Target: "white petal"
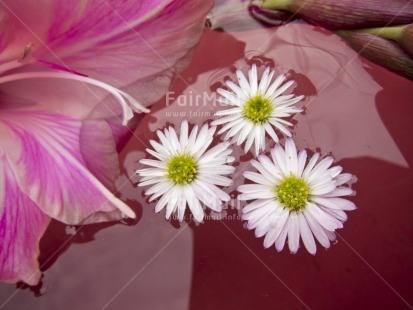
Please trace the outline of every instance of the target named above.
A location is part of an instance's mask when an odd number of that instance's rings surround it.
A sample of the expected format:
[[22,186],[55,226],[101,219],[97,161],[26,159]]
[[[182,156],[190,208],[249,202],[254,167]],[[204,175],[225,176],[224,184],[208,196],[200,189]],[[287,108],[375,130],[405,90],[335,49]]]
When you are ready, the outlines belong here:
[[[217,116],[230,115],[234,114],[240,116],[241,116],[242,109],[238,107],[234,108],[232,108],[218,111],[214,114]],[[212,124],[212,125],[216,125],[213,121]]]
[[217,93],[221,95],[223,100],[219,100],[219,101],[228,105],[236,105],[238,106],[243,103],[242,102],[238,96],[224,89],[221,88],[217,89]]
[[[175,131],[171,126],[169,129],[169,132],[167,138],[171,145],[172,145],[173,149],[179,151],[177,152],[181,152],[183,150],[181,146],[181,144],[178,139],[177,135]],[[168,132],[167,130],[166,132]]]
[[274,73],[272,70],[271,75],[270,77],[269,71],[270,73],[270,68],[268,67],[266,67],[259,84],[258,91],[261,95],[264,95],[267,89],[269,84]]
[[[226,175],[234,173],[235,169],[235,167],[226,165],[202,165],[199,169],[199,173],[203,175]],[[221,160],[226,161],[226,158]],[[232,183],[231,179],[229,184],[231,184]],[[229,186],[227,185],[222,185],[225,186]]]
[[185,196],[186,195],[182,195],[178,201],[177,211],[178,215],[178,219],[181,223],[183,220],[187,202]]
[[326,229],[330,231],[334,231],[335,229],[342,228],[342,223],[325,212],[313,203],[307,202],[307,204],[306,208],[309,212],[320,225]]
[[251,96],[256,96],[257,94],[258,85],[257,68],[255,64],[253,64],[251,69],[250,69],[248,73],[249,75],[250,93]]
[[236,77],[237,75],[238,82],[243,92],[247,97],[250,95],[251,91],[250,86],[245,76],[242,72],[243,71],[237,70],[236,73]]
[[348,218],[347,214],[342,210],[333,209],[325,207],[321,205],[320,204],[320,208],[324,211],[337,219],[342,222],[345,222]]
[[248,136],[247,140],[244,147],[244,151],[245,153],[249,151],[254,141],[255,137],[255,133],[252,131],[251,131]]
[[[158,130],[156,132],[158,136],[158,137],[162,144],[166,149],[170,151],[174,151],[175,149],[162,131]],[[165,132],[167,131],[165,128]]]
[[254,201],[245,206],[242,210],[243,213],[247,213],[254,210],[264,207],[269,204],[271,204],[273,203],[273,199],[258,199]]
[[297,152],[296,147],[292,139],[287,139],[285,143],[285,152],[287,168],[290,171],[295,175],[298,175],[298,165]]
[[218,134],[221,134],[226,131],[232,128],[240,123],[245,123],[244,119],[242,118],[240,118],[236,120],[227,124],[224,126],[219,130]]
[[340,166],[335,166],[328,169],[328,170],[330,174],[331,177],[333,178],[340,174],[342,172],[343,168]]
[[271,99],[274,100],[281,94],[287,90],[288,88],[294,84],[294,81],[289,81],[276,90],[271,94],[270,93],[269,91],[267,92],[269,96],[271,96]]
[[319,175],[327,170],[332,164],[334,160],[333,157],[329,156],[321,160],[312,170],[307,177],[309,181],[313,180],[318,178]]
[[182,149],[184,149],[187,147],[188,141],[188,122],[185,120],[184,120],[181,125],[180,138],[180,144]]
[[218,187],[212,184],[200,181],[196,181],[198,184],[200,186],[207,190],[206,188],[207,188],[218,196],[220,200],[225,201],[230,201],[231,198],[230,197],[227,193]]
[[325,231],[315,219],[308,210],[304,210],[304,212],[303,213],[312,232],[317,239],[323,247],[328,248],[330,247],[330,242],[327,235],[326,235]]
[[243,143],[246,139],[253,129],[254,125],[250,122],[245,122],[243,127],[240,132],[237,139],[237,145],[239,145]]
[[195,125],[192,130],[189,136],[187,146],[190,149],[188,150],[192,150],[192,148],[195,143],[197,136],[198,131],[198,127],[199,126]]
[[223,142],[218,144],[203,154],[202,158],[199,159],[199,163],[202,164],[206,163],[210,160],[208,159],[213,159],[218,156],[220,156],[221,153],[228,149],[228,148],[230,144],[229,142]]
[[268,246],[268,247],[272,244],[274,244],[279,237],[283,230],[286,229],[287,223],[288,223],[289,213],[288,211],[284,209],[279,214],[278,212],[278,217],[275,222],[274,221],[271,225],[272,229],[267,233],[270,234],[266,236],[264,242],[264,247]]
[[265,236],[263,246],[264,244],[264,248],[268,248],[274,244],[279,234],[279,230],[272,228],[268,230],[268,226],[267,229],[268,231]]
[[[157,142],[153,140],[150,140],[149,142],[156,152],[163,157],[168,157],[169,155],[168,149],[164,146]],[[156,155],[155,157],[157,157]]]
[[165,169],[153,168],[143,168],[145,169],[141,169],[134,171],[137,173],[141,176],[150,176],[157,177],[164,176],[166,173]]
[[290,251],[295,254],[298,250],[299,246],[299,237],[300,235],[298,218],[296,212],[291,212],[289,217],[288,224],[288,243]]
[[282,75],[279,75],[267,90],[265,94],[266,97],[272,97],[272,96],[277,89],[285,79],[285,76],[281,74]]
[[171,189],[174,185],[173,183],[168,180],[167,181],[163,181],[157,184],[145,191],[145,195],[152,195],[149,200],[150,201],[152,201],[158,197],[162,195]]
[[144,186],[146,186],[161,182],[164,179],[160,177],[150,177],[146,176],[148,177],[142,177],[138,185],[139,187]]
[[241,131],[242,128],[244,127],[245,123],[243,120],[242,122],[238,122],[238,123],[233,125],[231,129],[229,130],[224,138],[226,140],[234,136]]
[[272,179],[281,177],[281,172],[267,156],[261,154],[261,155],[257,156],[259,161],[262,165],[273,177]]
[[258,191],[245,193],[238,196],[238,199],[241,200],[245,200],[262,199],[266,199],[275,198],[275,195],[271,190],[267,189],[268,190],[264,190]]
[[170,199],[170,193],[172,192],[168,192],[164,195],[163,195],[156,205],[155,208],[155,212],[158,213],[161,211]]
[[248,229],[253,229],[265,224],[265,226],[268,222],[268,218],[270,214],[274,212],[273,206],[268,204],[268,205],[261,207],[250,212],[242,214],[242,219],[248,221],[247,225]]
[[[284,109],[292,106],[303,99],[305,97],[303,96],[291,97],[287,95],[288,96],[283,96],[275,98],[274,100],[281,109]],[[297,112],[301,112],[302,110],[298,108],[294,108],[297,109]],[[294,96],[293,94],[292,96]]]
[[[255,232],[254,231],[256,238],[260,238],[268,233],[271,228],[268,219],[263,220],[260,224],[256,225]],[[265,248],[265,243],[264,246]],[[248,225],[247,226],[248,228]]]
[[171,215],[176,209],[178,204],[178,200],[180,199],[180,192],[179,188],[175,187],[176,188],[171,189],[171,193],[170,198],[167,204],[165,217],[167,220],[169,219]]
[[189,207],[194,217],[197,222],[202,222],[202,221],[204,217],[204,213],[201,205],[199,201],[199,200],[194,193],[192,188],[190,186],[186,186],[184,189],[185,197]]
[[247,171],[243,173],[243,176],[248,179],[256,183],[266,185],[272,185],[272,182],[267,179],[260,174],[254,172]]
[[277,118],[270,117],[268,121],[271,124],[284,134],[285,136],[290,137],[291,137],[291,132],[283,125],[278,121],[281,119]]
[[[271,115],[270,119],[272,118],[274,122],[283,124],[287,126],[292,126],[293,124],[288,121],[285,120],[281,118],[280,117],[280,116],[276,114],[278,113],[275,113]],[[283,116],[284,117],[288,117],[291,115],[288,113]],[[277,112],[277,110],[274,111]]]
[[198,176],[198,178],[199,180],[210,183],[211,184],[222,186],[230,186],[233,182],[232,180],[226,177],[220,175],[216,175],[212,174],[203,173]]
[[215,126],[218,125],[222,125],[222,124],[231,122],[236,120],[242,118],[242,116],[238,114],[234,114],[236,115],[228,115],[217,119],[211,122],[211,125]]
[[280,234],[275,243],[275,247],[278,252],[282,251],[282,250],[284,247],[286,238],[288,231],[288,226],[286,223],[283,228]]
[[311,195],[313,195],[315,196],[327,194],[333,191],[336,187],[335,183],[331,181],[330,182],[326,182],[326,183],[319,186],[311,186]]
[[242,88],[231,81],[229,79],[227,82],[226,80],[226,84],[241,100],[242,101],[246,102],[244,101],[248,100],[248,94],[244,94],[246,93],[241,89]]
[[197,197],[201,201],[208,207],[214,211],[217,212],[221,212],[222,210],[222,203],[218,196],[207,188],[206,189],[198,185],[200,184],[194,182],[192,188],[194,192]]
[[269,171],[259,162],[255,160],[251,160],[250,162],[252,166],[258,170],[260,174],[268,180],[272,182],[274,182],[276,179],[274,175],[274,174],[271,173],[271,171]]
[[309,162],[303,172],[302,177],[305,179],[307,179],[309,174],[317,162],[320,156],[320,154],[318,153],[314,153]]
[[269,123],[265,123],[264,126],[265,130],[269,135],[275,142],[279,142],[279,139],[277,135],[272,127]]
[[147,159],[141,159],[139,162],[145,165],[146,165],[163,169],[166,169],[166,165],[164,161],[155,160]]
[[351,195],[355,192],[350,188],[346,187],[339,187],[341,188],[337,188],[330,192],[321,196],[325,197],[333,197],[346,196]]
[[317,196],[312,198],[313,201],[326,207],[333,209],[344,210],[348,211],[355,210],[356,208],[355,204],[352,202],[346,199],[340,198],[329,198],[319,197]]
[[344,173],[339,175],[334,179],[336,181],[336,185],[338,186],[346,183],[352,179],[353,177],[354,176],[348,173]]
[[309,253],[315,255],[316,253],[316,244],[312,233],[305,217],[302,213],[299,213],[298,216],[299,225],[301,238],[306,248]]
[[150,154],[156,158],[157,158],[162,161],[163,161],[169,156],[161,154],[157,152],[147,148],[146,151]]
[[270,187],[266,185],[256,184],[245,184],[238,186],[237,191],[242,192],[240,193],[245,193],[261,191],[265,191],[270,190]]
[[274,148],[271,151],[271,155],[274,162],[275,163],[277,164],[281,171],[283,175],[287,175],[287,176],[291,173],[288,170],[286,162],[286,156],[284,150],[281,146],[280,144],[276,144]]
[[[257,156],[259,153],[261,149],[265,149],[265,141],[266,140],[262,139],[262,135],[261,131],[263,128],[262,126],[258,125],[256,125],[254,129],[255,139],[255,155]],[[265,134],[264,135],[265,137]]]
[[331,231],[325,230],[326,235],[327,235],[329,240],[332,242],[336,241],[337,237],[336,239],[336,235],[335,233]]
[[193,154],[197,153],[202,149],[204,149],[208,147],[212,141],[212,137],[210,137],[209,132],[209,128],[206,124],[202,126],[202,127],[197,138],[196,137],[195,143],[191,146],[190,150]]
[[297,176],[300,177],[301,177],[304,170],[307,158],[307,154],[305,150],[303,150],[299,152],[298,159]]

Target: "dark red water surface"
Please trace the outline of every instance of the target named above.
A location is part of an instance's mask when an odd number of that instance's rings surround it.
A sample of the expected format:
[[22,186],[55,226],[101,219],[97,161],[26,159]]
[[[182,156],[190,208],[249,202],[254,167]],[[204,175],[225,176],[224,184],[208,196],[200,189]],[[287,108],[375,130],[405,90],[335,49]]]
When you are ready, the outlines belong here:
[[[412,172],[413,156],[413,83],[360,58],[339,38],[318,28],[302,24],[291,24],[282,27],[231,33],[206,31],[190,66],[176,80],[170,94],[154,105],[151,114],[143,116],[133,138],[122,153],[123,174],[117,184],[120,196],[132,206],[138,215],[138,221],[121,224],[92,225],[80,228],[73,238],[74,229],[54,222],[43,240],[41,261],[44,271],[43,284],[33,289],[0,284],[0,304],[3,309],[287,309],[410,309],[413,304],[411,280],[413,273],[413,176]],[[305,113],[295,116],[293,136],[298,147],[333,155],[344,170],[358,176],[353,188],[358,192],[352,199],[359,209],[349,213],[349,219],[338,233],[338,242],[326,251],[320,245],[315,256],[310,255],[302,246],[295,256],[285,250],[278,254],[274,248],[264,250],[261,239],[256,239],[253,232],[246,229],[237,209],[230,206],[222,220],[207,218],[203,224],[197,225],[189,220],[182,224],[165,221],[164,213],[154,214],[154,203],[148,203],[141,188],[137,188],[134,170],[141,167],[137,160],[145,157],[149,139],[156,139],[155,131],[167,125],[179,125],[184,118],[192,124],[200,124],[211,119],[211,113],[221,108],[210,98],[202,101],[205,91],[209,97],[226,79],[233,78],[235,67],[246,71],[252,63],[257,63],[260,73],[267,64],[297,81],[294,93],[305,95]],[[251,154],[244,155],[234,147],[237,171],[233,176],[234,185],[226,190],[236,197],[235,187],[244,182],[241,172],[250,167]],[[268,149],[275,143],[269,142]]]

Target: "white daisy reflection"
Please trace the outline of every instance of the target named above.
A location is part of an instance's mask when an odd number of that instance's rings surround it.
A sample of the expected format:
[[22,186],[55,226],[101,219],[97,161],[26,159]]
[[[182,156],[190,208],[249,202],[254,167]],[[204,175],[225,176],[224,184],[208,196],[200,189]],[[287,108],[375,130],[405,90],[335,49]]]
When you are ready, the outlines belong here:
[[243,214],[242,218],[248,221],[247,225],[248,229],[255,229],[256,238],[264,236],[264,248],[274,245],[277,250],[281,252],[288,236],[288,245],[291,252],[296,253],[299,247],[300,236],[307,250],[312,254],[316,254],[316,246],[315,239],[326,248],[330,248],[330,242],[336,239],[335,230],[343,227],[343,222],[347,220],[347,216],[344,211],[354,210],[356,207],[354,203],[340,197],[354,194],[353,190],[345,185],[353,176],[347,173],[341,173],[343,167],[337,166],[330,167],[333,163],[333,159],[330,155],[319,161],[320,153],[315,153],[307,163],[307,155],[304,149],[297,154],[296,147],[292,139],[287,139],[284,150],[279,143],[271,151],[271,159],[264,155],[259,155],[257,159],[250,162],[259,172],[245,172],[244,176],[255,183],[238,186],[238,191],[242,193],[238,196],[238,200],[254,200],[242,209]]
[[258,155],[259,151],[264,151],[265,147],[265,136],[266,132],[277,143],[279,139],[273,127],[286,136],[290,138],[291,134],[287,127],[293,125],[284,119],[303,110],[295,106],[296,103],[303,99],[303,95],[295,97],[294,94],[282,94],[293,85],[295,81],[289,81],[283,84],[286,78],[286,75],[280,75],[271,83],[275,71],[270,72],[270,68],[266,68],[260,81],[258,81],[257,66],[254,64],[248,73],[249,82],[241,71],[237,70],[236,74],[238,79],[239,85],[237,85],[231,81],[227,81],[226,84],[231,91],[219,88],[217,91],[221,96],[218,101],[222,103],[234,107],[219,111],[215,114],[223,117],[213,121],[211,125],[218,125],[225,124],[218,134],[228,131],[224,139],[226,140],[232,138],[232,142],[236,142],[239,145],[245,142],[244,152],[248,152],[255,141],[255,154]]
[[144,194],[151,195],[149,202],[160,197],[155,207],[155,212],[160,212],[166,205],[166,219],[170,218],[171,214],[177,213],[179,221],[183,220],[187,204],[197,222],[202,222],[205,213],[200,202],[215,212],[222,212],[222,203],[230,200],[230,196],[217,186],[228,186],[232,184],[232,180],[225,176],[233,173],[235,168],[227,164],[235,160],[230,155],[232,150],[228,148],[230,143],[226,142],[220,143],[208,150],[217,127],[210,127],[205,124],[198,133],[198,126],[194,126],[189,135],[187,121],[182,121],[179,139],[174,128],[170,127],[162,132],[158,130],[157,134],[161,143],[149,140],[154,150],[148,149],[146,151],[157,159],[143,159],[139,162],[150,167],[135,171],[142,177],[138,186],[152,185]]

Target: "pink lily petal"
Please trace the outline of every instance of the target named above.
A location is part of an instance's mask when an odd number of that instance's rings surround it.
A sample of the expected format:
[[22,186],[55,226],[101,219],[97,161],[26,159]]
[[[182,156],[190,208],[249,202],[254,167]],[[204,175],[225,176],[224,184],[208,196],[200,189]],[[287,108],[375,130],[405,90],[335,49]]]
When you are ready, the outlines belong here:
[[[2,106],[0,113],[0,139],[19,188],[35,206],[49,216],[70,224],[97,222],[118,219],[125,215],[133,217],[133,212],[109,191],[119,172],[117,152],[131,134],[134,124],[125,127],[119,126],[123,112],[117,101],[108,92],[109,87],[121,88],[144,105],[149,105],[163,96],[173,77],[187,65],[192,48],[196,45],[204,26],[204,18],[213,1],[177,0],[145,0],[137,2],[131,0],[103,2],[96,0],[86,0],[74,3],[51,0],[42,1],[41,8],[34,1],[6,0],[0,2],[0,26],[3,30],[0,36],[0,98]],[[69,79],[83,75],[108,87],[86,85],[82,82],[62,79],[38,78],[32,79],[35,74],[43,71],[50,72],[62,71]],[[37,283],[39,272],[35,281],[19,275],[7,281],[22,280],[30,284]],[[39,268],[22,261],[17,268]],[[38,239],[31,241],[31,246],[37,249],[38,241],[44,231],[39,231]],[[9,252],[0,251],[5,258],[15,259]],[[16,80],[16,76],[30,76],[30,80]],[[14,81],[7,80],[6,75],[14,75]],[[0,273],[0,281],[3,277],[3,269]],[[25,234],[29,228],[22,227]]]
[[20,189],[15,179],[9,162],[4,154],[0,158],[0,231],[0,280],[6,282],[13,283],[21,280],[30,285],[34,285],[39,282],[41,275],[37,259],[39,254],[39,241],[50,221],[50,217],[44,214]]
[[[37,4],[33,2],[8,0],[1,3],[0,7],[13,21],[15,35],[4,53],[0,57],[0,63],[11,58],[11,54],[21,58],[23,47],[33,42],[32,54],[34,58],[43,60],[60,65],[103,81],[115,87],[124,87],[144,105],[149,105],[163,96],[173,76],[187,65],[190,50],[196,45],[204,27],[205,17],[212,5],[212,1],[179,0],[173,1],[160,0],[128,1],[115,1],[103,3],[97,0],[82,1],[82,5],[50,0],[43,2],[42,16],[36,19]],[[147,86],[151,86],[151,91],[147,92]]]
[[80,129],[79,142],[81,147],[80,150],[83,156],[83,158],[87,167],[99,181],[101,181],[106,187],[112,191],[115,190],[114,182],[120,173],[118,162],[118,155],[116,146],[112,131],[109,125],[105,121],[89,120],[90,121],[85,121]]
[[[0,85],[0,100],[3,107],[7,106],[10,109],[48,111],[52,113],[61,114],[78,119],[82,121],[79,133],[80,151],[84,159],[86,167],[109,189],[113,189],[113,184],[119,173],[118,151],[122,148],[131,136],[136,125],[136,121],[132,120],[125,126],[121,125],[121,109],[118,103],[110,96],[105,100],[100,102],[79,83],[72,81],[45,79],[35,79],[31,80],[22,80]],[[99,94],[99,90],[93,89]]]
[[12,134],[14,139],[4,139],[7,149],[20,151],[9,152],[15,164],[14,168],[20,188],[49,216],[68,224],[77,224],[91,222],[96,222],[119,219],[126,215],[134,218],[134,213],[123,202],[118,199],[95,177],[85,168],[84,163],[79,147],[79,134],[81,122],[71,118],[46,112],[5,112],[0,115]]
[[[6,24],[0,41],[8,43],[7,49],[0,55],[0,64],[7,60],[21,59],[23,55],[23,48],[32,42],[31,55],[35,58],[49,62],[52,67],[54,62],[108,83],[120,87],[146,105],[158,100],[164,93],[169,85],[174,72],[182,70],[188,60],[187,53],[196,43],[203,28],[203,18],[211,5],[211,1],[139,1],[116,1],[104,5],[99,1],[84,1],[82,5],[72,5],[65,2],[48,0],[42,3],[41,17],[35,3],[24,1],[1,1],[0,6],[0,23]],[[117,101],[104,90],[93,87],[86,87],[79,82],[45,79],[25,80],[0,85],[0,89],[12,95],[37,105],[39,109],[53,111],[82,119],[89,118],[98,119],[109,124],[112,130],[118,150],[124,145],[133,132],[134,125],[129,123],[129,128],[118,126],[122,114]],[[95,153],[86,144],[87,152],[82,149],[88,168],[109,187],[107,167],[112,167],[115,149],[109,156],[107,145],[113,145],[111,138],[107,135],[97,140],[105,140],[106,155],[100,159],[112,159],[97,165]],[[17,68],[17,72],[37,71],[43,70],[40,66],[27,65],[22,68]],[[84,138],[88,135],[98,134],[84,128],[82,132],[82,141],[95,139],[95,137]],[[117,171],[112,172],[112,184]]]

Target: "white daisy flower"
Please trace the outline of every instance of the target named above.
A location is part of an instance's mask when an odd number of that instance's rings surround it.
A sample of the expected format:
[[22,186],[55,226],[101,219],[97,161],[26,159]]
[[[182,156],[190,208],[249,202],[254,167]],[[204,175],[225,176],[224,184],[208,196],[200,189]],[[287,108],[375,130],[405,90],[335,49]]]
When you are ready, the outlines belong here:
[[228,186],[232,184],[232,180],[224,176],[232,174],[235,168],[226,164],[235,161],[230,155],[232,150],[228,148],[231,143],[225,142],[219,144],[206,151],[212,142],[216,127],[209,127],[205,124],[198,133],[198,126],[194,127],[188,136],[188,121],[182,121],[179,139],[174,128],[170,127],[163,132],[157,131],[160,142],[149,140],[154,150],[148,149],[146,151],[157,159],[141,159],[141,163],[151,167],[135,171],[142,177],[138,186],[153,185],[144,193],[151,196],[148,201],[152,201],[160,197],[155,207],[155,212],[160,212],[166,205],[166,219],[170,218],[171,214],[177,213],[178,220],[183,221],[186,205],[188,205],[196,221],[202,222],[204,214],[200,201],[215,212],[222,212],[222,201],[230,201],[230,196],[217,186]]
[[242,200],[255,200],[242,209],[242,218],[248,221],[247,225],[248,229],[255,229],[256,238],[264,236],[264,247],[268,248],[274,244],[277,251],[282,251],[288,235],[288,245],[291,252],[296,253],[299,247],[300,235],[306,249],[312,254],[316,254],[316,245],[314,236],[324,248],[330,248],[330,241],[336,240],[335,230],[343,227],[343,223],[347,218],[345,211],[354,210],[356,207],[354,203],[340,197],[353,194],[353,190],[343,185],[352,179],[352,175],[347,173],[341,174],[342,167],[338,166],[331,167],[333,159],[330,155],[319,162],[320,154],[316,152],[307,163],[307,155],[304,149],[297,154],[296,147],[292,139],[286,139],[285,150],[278,143],[271,151],[271,159],[264,155],[259,155],[257,159],[250,162],[259,172],[245,172],[243,176],[257,184],[248,184],[239,186],[238,191],[242,193],[237,199]]
[[286,136],[291,137],[291,134],[287,127],[293,125],[282,118],[287,118],[296,113],[302,112],[302,109],[295,107],[296,103],[303,99],[303,96],[294,97],[294,94],[282,95],[285,91],[293,85],[294,81],[289,81],[282,85],[286,78],[286,75],[280,75],[271,83],[273,77],[275,72],[270,70],[270,68],[266,68],[260,81],[258,83],[257,68],[255,63],[248,73],[249,81],[239,69],[236,73],[239,82],[239,86],[230,81],[225,82],[231,91],[225,90],[220,88],[216,91],[222,96],[217,100],[221,103],[235,107],[228,109],[219,111],[215,114],[223,117],[212,122],[212,125],[217,125],[226,124],[218,133],[220,134],[228,130],[224,140],[232,138],[232,143],[236,142],[239,145],[246,141],[244,151],[248,152],[255,140],[255,152],[257,156],[260,151],[265,151],[265,133],[267,132],[275,142],[279,141],[276,133],[273,128],[274,127]]

